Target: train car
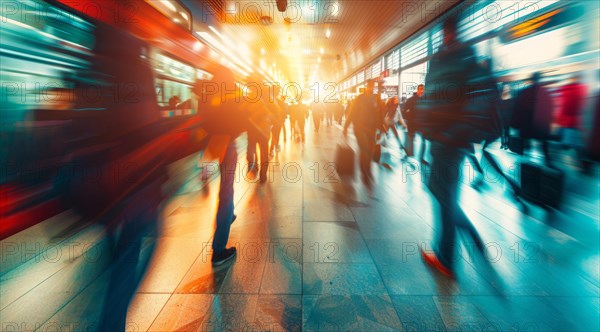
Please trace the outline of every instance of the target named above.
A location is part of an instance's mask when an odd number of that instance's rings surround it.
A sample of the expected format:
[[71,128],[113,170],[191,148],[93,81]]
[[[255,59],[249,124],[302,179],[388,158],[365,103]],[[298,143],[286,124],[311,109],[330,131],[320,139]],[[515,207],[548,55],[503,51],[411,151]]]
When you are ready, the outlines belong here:
[[32,0],[20,2],[3,3],[0,55],[2,92],[1,127],[2,142],[0,157],[3,169],[0,181],[2,200],[2,223],[0,237],[5,238],[67,208],[74,207],[84,216],[92,219],[106,213],[147,178],[152,178],[158,164],[168,163],[188,155],[201,148],[204,141],[196,135],[200,118],[190,102],[194,81],[211,76],[206,69],[212,67],[208,47],[191,34],[191,13],[179,2],[134,1],[53,1]]

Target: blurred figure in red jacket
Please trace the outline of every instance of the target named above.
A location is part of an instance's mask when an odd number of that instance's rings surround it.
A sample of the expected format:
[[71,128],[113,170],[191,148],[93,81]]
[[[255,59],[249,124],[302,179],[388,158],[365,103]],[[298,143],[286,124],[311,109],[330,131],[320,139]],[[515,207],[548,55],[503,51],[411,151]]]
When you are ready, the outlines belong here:
[[559,134],[561,138],[561,143],[565,149],[575,149],[578,161],[582,161],[582,142],[580,128],[580,119],[585,102],[586,93],[586,86],[579,82],[581,78],[577,75],[570,79],[567,84],[560,88],[559,92],[560,98],[560,105],[556,120],[556,124],[560,127]]

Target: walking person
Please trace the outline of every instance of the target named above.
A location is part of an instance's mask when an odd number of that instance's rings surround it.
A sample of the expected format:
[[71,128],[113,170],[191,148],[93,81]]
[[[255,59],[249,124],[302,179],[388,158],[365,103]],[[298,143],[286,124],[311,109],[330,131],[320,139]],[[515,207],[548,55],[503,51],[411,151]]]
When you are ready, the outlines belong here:
[[[404,122],[407,127],[406,140],[404,146],[406,154],[406,157],[413,157],[415,152],[414,147],[414,143],[417,130],[415,122],[416,106],[417,102],[423,97],[425,90],[424,84],[419,84],[415,93],[409,98],[407,100],[404,108],[401,112]],[[429,164],[425,161],[424,156],[426,145],[425,139],[421,135],[421,145],[419,151],[419,159],[423,165]]]
[[[456,232],[458,228],[472,238],[480,252],[483,250],[483,243],[477,232],[459,205],[458,198],[458,192],[460,181],[458,172],[465,157],[465,151],[469,150],[472,143],[461,135],[465,133],[465,127],[455,115],[462,111],[466,97],[460,96],[451,100],[444,92],[444,87],[459,85],[461,89],[468,86],[470,71],[477,66],[474,52],[468,47],[458,42],[456,38],[457,26],[457,21],[455,17],[450,17],[443,23],[443,44],[439,52],[433,55],[430,64],[430,70],[426,77],[426,85],[431,88],[422,104],[418,106],[419,128],[427,138],[431,140],[431,170],[428,186],[433,196],[439,204],[440,211],[435,228],[436,235],[433,246],[433,251],[427,251],[421,247],[422,256],[425,262],[433,267],[443,275],[453,278],[456,252]],[[451,121],[441,119],[456,119]]]
[[284,129],[284,142],[285,140],[285,123],[286,115],[285,104],[280,93],[280,87],[276,85],[273,91],[275,95],[271,96],[269,102],[273,101],[272,102],[275,108],[274,110],[275,114],[273,118],[273,124],[271,128],[271,140],[269,148],[270,156],[273,157],[275,150],[279,152],[281,147],[279,143],[280,139],[281,130]]
[[516,97],[515,106],[511,121],[511,127],[519,130],[519,137],[525,147],[529,146],[532,140],[536,140],[541,141],[543,153],[544,154],[546,166],[554,168],[550,154],[548,141],[550,137],[550,133],[554,106],[552,98],[549,92],[541,83],[541,73],[535,72],[529,80],[530,85],[524,88]]
[[348,127],[352,124],[359,148],[359,153],[360,168],[363,182],[368,186],[372,185],[373,181],[373,177],[371,171],[371,164],[373,152],[375,145],[375,136],[377,128],[379,128],[379,104],[378,100],[374,94],[374,80],[369,80],[366,84],[365,92],[361,94],[353,101],[344,126],[343,135],[347,136]]
[[[237,163],[237,151],[235,139],[250,126],[247,110],[243,109],[248,105],[238,102],[242,93],[237,89],[233,74],[228,68],[218,67],[213,73],[213,78],[209,81],[198,81],[193,90],[202,104],[199,109],[204,109],[206,127],[210,135],[207,151],[218,159],[220,171],[220,183],[217,209],[212,246],[213,253],[211,261],[213,266],[219,266],[233,259],[236,255],[236,247],[227,247],[231,225],[235,219],[234,210],[234,182]],[[235,89],[236,96],[228,92]],[[207,89],[208,85],[212,85],[212,89]],[[208,91],[214,92],[210,95]]]

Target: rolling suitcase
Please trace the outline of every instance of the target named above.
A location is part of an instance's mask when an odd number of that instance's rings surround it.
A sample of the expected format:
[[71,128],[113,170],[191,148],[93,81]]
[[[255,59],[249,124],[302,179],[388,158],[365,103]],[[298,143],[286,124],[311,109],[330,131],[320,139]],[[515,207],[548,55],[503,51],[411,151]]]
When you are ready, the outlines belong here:
[[353,176],[354,174],[355,161],[354,152],[352,148],[348,144],[342,143],[343,144],[338,144],[336,152],[335,160],[336,168],[338,175],[343,176]]
[[562,201],[564,188],[564,174],[562,171],[540,165],[527,162],[523,162],[520,166],[520,174],[521,196],[526,199],[538,204],[544,205],[555,208],[559,207]]

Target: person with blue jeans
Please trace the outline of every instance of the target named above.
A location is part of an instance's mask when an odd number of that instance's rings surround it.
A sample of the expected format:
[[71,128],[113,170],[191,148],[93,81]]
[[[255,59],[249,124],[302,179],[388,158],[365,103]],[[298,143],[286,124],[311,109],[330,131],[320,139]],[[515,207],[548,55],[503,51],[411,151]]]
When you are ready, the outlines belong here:
[[228,240],[231,225],[235,219],[234,210],[234,185],[235,173],[237,162],[237,153],[235,141],[231,140],[226,149],[224,158],[220,165],[220,169],[221,177],[220,182],[219,199],[216,218],[216,227],[213,239],[212,247],[213,251],[212,262],[213,266],[221,265],[234,257],[236,253],[236,247],[226,248]]
[[250,126],[248,107],[252,106],[240,101],[242,94],[241,90],[237,87],[233,73],[227,68],[220,66],[209,72],[214,75],[211,80],[198,80],[194,87],[194,93],[201,104],[198,109],[202,110],[200,114],[202,127],[209,133],[210,137],[206,150],[212,152],[208,155],[218,155],[221,176],[220,181],[219,198],[216,217],[216,225],[212,245],[213,253],[211,261],[213,266],[218,266],[231,260],[236,254],[236,247],[227,248],[231,224],[235,220],[234,209],[234,182],[238,156],[236,148],[235,140],[242,132],[247,131]]

